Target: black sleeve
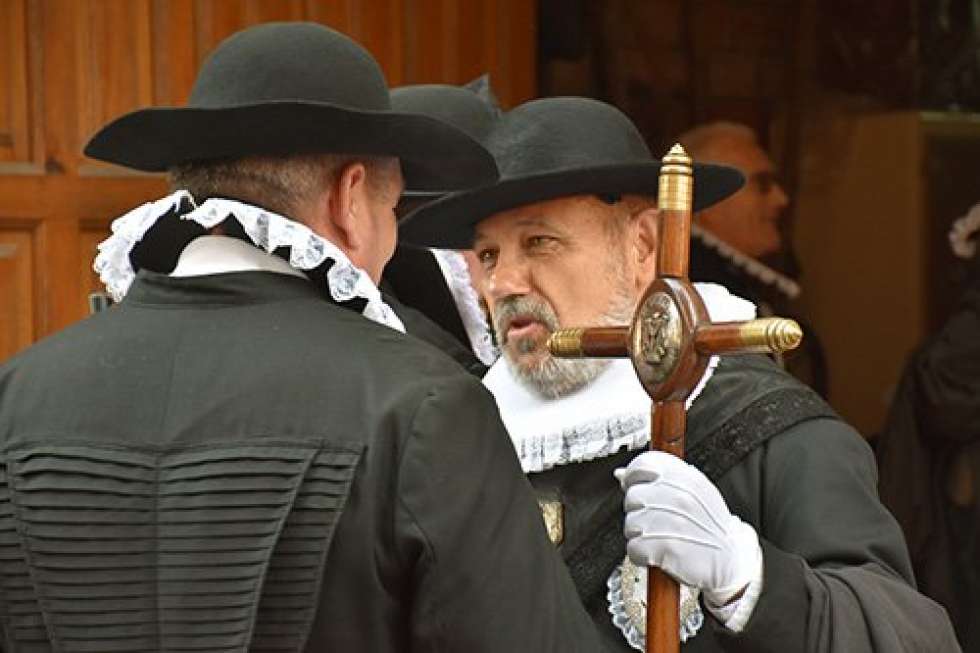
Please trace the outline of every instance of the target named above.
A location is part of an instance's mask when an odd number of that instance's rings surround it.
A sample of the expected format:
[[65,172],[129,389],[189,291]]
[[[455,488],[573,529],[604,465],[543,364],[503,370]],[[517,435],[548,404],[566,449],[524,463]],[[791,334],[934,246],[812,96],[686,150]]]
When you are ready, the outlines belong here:
[[396,529],[405,556],[415,560],[415,592],[410,625],[413,651],[520,651],[537,652],[599,651],[598,635],[580,602],[566,569],[548,538],[532,490],[522,471],[491,396],[477,381],[459,376],[451,383],[436,385],[418,410],[400,467]]
[[[943,608],[916,591],[904,539],[895,521],[877,498],[874,460],[869,447],[859,435],[842,422],[832,419],[817,419],[799,424],[774,438],[756,452],[758,489],[741,488],[740,496],[753,496],[758,510],[755,525],[762,541],[764,561],[763,590],[747,625],[740,635],[730,636],[718,628],[725,649],[731,651],[775,651],[825,652],[959,651],[950,623]],[[747,482],[749,474],[738,481]]]
[[[477,357],[471,349],[468,343],[468,336],[464,334],[467,344],[463,345],[460,340],[455,337],[419,310],[403,304],[391,296],[386,295],[385,300],[396,314],[402,321],[408,334],[425,342],[435,347],[450,357],[476,378],[481,379],[486,373],[488,369]],[[451,311],[456,311],[455,304],[451,304]]]
[[916,392],[916,406],[922,422],[921,427],[926,436],[956,442],[974,442],[980,440],[980,283],[965,294],[958,308],[936,336],[917,352],[911,363]]

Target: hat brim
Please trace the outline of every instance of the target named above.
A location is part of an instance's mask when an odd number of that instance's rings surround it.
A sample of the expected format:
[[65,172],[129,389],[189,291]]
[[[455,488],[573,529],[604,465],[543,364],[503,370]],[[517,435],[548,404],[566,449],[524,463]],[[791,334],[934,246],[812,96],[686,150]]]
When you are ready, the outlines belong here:
[[[491,215],[529,204],[566,196],[596,194],[638,194],[656,197],[659,184],[660,161],[645,163],[613,165],[571,169],[530,176],[505,179],[490,185],[471,190],[453,193],[420,207],[406,217],[399,225],[400,240],[422,246],[467,250],[472,246],[476,224]],[[694,164],[694,186],[693,211],[702,210],[732,195],[743,186],[745,179],[741,172],[732,167],[710,164]]]
[[491,183],[499,176],[493,158],[483,146],[457,128],[426,116],[388,111],[363,111],[322,103],[280,101],[221,108],[149,108],[126,114],[108,124],[92,137],[84,151],[88,157],[144,171],[158,172],[189,162],[250,156],[279,156],[297,154],[328,153],[399,157],[407,189],[418,191],[453,191]]

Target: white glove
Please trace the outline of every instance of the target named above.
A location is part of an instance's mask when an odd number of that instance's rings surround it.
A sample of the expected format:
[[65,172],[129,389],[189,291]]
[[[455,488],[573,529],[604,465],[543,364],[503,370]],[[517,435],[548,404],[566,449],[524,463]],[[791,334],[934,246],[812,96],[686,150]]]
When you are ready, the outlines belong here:
[[695,467],[672,455],[657,451],[640,454],[627,468],[617,470],[616,474],[625,492],[625,531],[628,555],[634,564],[659,567],[679,582],[701,589],[709,605],[722,606],[748,587],[754,579],[761,578],[762,552],[755,530],[730,512],[718,489]]

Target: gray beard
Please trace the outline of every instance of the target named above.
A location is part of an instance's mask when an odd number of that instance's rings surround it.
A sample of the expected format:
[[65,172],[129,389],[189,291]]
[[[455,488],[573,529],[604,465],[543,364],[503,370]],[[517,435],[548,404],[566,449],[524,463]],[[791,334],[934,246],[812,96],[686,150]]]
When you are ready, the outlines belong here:
[[611,361],[607,359],[557,359],[549,355],[541,363],[534,365],[519,365],[509,358],[507,362],[515,378],[528,389],[546,399],[556,399],[573,393],[591,383],[607,368]]
[[[517,340],[512,347],[503,347],[502,351],[512,375],[523,385],[531,391],[546,399],[557,399],[573,393],[586,386],[596,379],[611,363],[611,359],[559,359],[547,354],[541,362],[532,365],[522,364],[516,359],[516,355],[531,353],[538,347],[538,343],[531,338]],[[631,320],[635,301],[624,291],[620,291],[612,300],[609,307],[598,319],[595,326],[625,325]],[[546,323],[553,330],[558,327],[557,318],[552,311]]]

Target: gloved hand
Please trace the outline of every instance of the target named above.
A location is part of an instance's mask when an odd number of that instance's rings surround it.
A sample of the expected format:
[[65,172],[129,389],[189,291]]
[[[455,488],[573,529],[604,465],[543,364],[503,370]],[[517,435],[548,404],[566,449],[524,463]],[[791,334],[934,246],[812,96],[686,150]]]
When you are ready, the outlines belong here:
[[695,467],[672,455],[662,452],[646,452],[635,458],[628,467],[615,472],[625,492],[625,531],[628,555],[634,564],[659,567],[679,582],[701,589],[710,605],[723,606],[744,590],[753,579],[761,577],[762,553],[755,530],[730,512],[718,489]]

